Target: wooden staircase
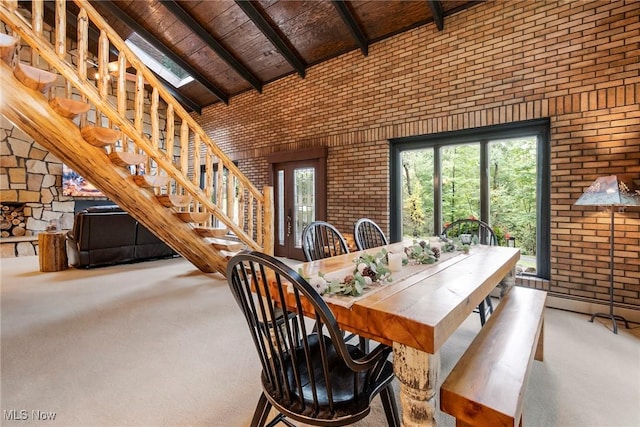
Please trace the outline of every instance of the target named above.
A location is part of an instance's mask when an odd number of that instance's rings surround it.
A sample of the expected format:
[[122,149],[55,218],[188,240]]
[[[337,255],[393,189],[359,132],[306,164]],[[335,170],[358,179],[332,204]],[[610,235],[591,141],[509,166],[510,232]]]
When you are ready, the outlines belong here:
[[[64,49],[68,45],[65,2],[56,1],[56,27],[50,32],[56,39],[47,41],[43,34],[43,0],[32,2],[31,21],[25,19],[15,0],[3,0],[0,6],[0,18],[8,34],[0,34],[0,83],[3,87],[2,114],[47,149],[79,173],[175,250],[204,272],[226,272],[226,260],[235,253],[246,248],[273,254],[273,196],[270,186],[258,191],[146,68],[87,1],[74,1],[80,9],[77,18],[78,37],[75,58]],[[88,22],[100,30],[97,53],[89,52]],[[98,77],[95,82],[87,77],[86,63],[89,57],[98,59]],[[25,44],[31,47],[31,65],[18,61],[18,49]],[[114,73],[109,61],[109,51],[117,52],[119,69]],[[136,77],[132,83],[127,75],[133,71]]]

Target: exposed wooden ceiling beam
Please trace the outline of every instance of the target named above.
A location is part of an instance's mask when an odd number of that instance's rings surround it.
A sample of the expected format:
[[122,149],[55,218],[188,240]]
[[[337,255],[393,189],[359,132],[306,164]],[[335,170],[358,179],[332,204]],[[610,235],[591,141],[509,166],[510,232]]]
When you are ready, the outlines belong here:
[[150,32],[145,29],[132,18],[111,1],[103,1],[99,4],[103,6],[118,19],[120,20],[148,42],[155,48],[168,57],[181,67],[197,81],[213,94],[221,101],[228,105],[229,97],[224,92],[209,81],[210,80],[178,55],[171,50],[160,40]]
[[427,0],[432,13],[434,21],[438,29],[438,30],[442,31],[444,26],[444,14],[441,2],[440,0]]
[[279,51],[280,53],[300,76],[303,78],[305,77],[305,65],[294,50],[290,48],[287,43],[250,1],[244,0],[235,0],[236,3],[251,20]]
[[351,10],[346,1],[340,0],[333,0],[332,3],[336,9],[357,43],[364,56],[368,56],[368,46],[369,42],[366,36],[356,20],[354,15]]
[[[202,110],[201,106],[189,98],[176,91],[172,85],[152,70],[150,70],[155,76],[165,87],[177,101],[181,103],[187,109],[201,114]],[[66,23],[77,32],[77,15],[67,9],[66,12]],[[89,25],[88,30],[88,39],[93,43],[98,44],[100,32],[92,25]],[[55,4],[52,2],[44,2],[44,9],[52,14],[51,16],[55,16]],[[110,53],[117,57],[119,53],[117,49],[112,45],[110,43]]]
[[189,28],[233,69],[237,73],[245,80],[251,84],[258,92],[262,93],[262,82],[223,46],[181,6],[175,0],[159,0],[163,5],[186,26]]

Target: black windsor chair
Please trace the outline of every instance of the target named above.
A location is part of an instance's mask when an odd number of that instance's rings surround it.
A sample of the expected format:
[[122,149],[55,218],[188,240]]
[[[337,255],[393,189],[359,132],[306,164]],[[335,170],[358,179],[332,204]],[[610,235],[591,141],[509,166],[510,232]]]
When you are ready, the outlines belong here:
[[302,236],[302,248],[306,261],[313,261],[330,257],[349,253],[347,242],[341,233],[330,223],[323,221],[314,221],[307,226],[303,231]]
[[361,218],[355,223],[354,230],[354,239],[358,250],[363,250],[386,245],[388,244],[388,240],[379,226],[373,221],[367,218]]
[[[323,221],[314,221],[307,226],[303,231],[302,238],[302,247],[306,261],[313,261],[330,257],[349,253],[347,242],[343,235],[330,223]],[[368,351],[368,340],[358,336],[361,347],[364,352]],[[346,337],[347,341],[355,337],[357,335],[351,334]]]
[[[262,366],[262,392],[250,426],[265,426],[272,407],[280,413],[270,421],[269,426],[281,422],[293,426],[287,418],[307,424],[321,426],[340,426],[354,423],[369,414],[371,401],[376,395],[380,395],[389,426],[400,426],[400,420],[392,386],[394,376],[392,363],[387,360],[392,348],[380,344],[367,355],[357,346],[347,344],[333,314],[326,303],[313,287],[296,272],[275,258],[258,252],[245,252],[231,258],[227,267],[228,284],[246,320]],[[278,307],[292,314],[278,329],[265,327],[269,319],[276,319]],[[305,315],[315,322],[314,331],[305,320]]]

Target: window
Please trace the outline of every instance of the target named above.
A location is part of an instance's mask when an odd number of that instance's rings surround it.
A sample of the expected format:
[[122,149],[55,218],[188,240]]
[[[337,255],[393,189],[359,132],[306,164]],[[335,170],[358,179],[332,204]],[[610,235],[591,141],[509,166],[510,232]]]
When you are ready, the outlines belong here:
[[133,33],[125,42],[130,49],[141,59],[144,64],[176,88],[178,88],[194,80],[188,73],[173,61],[159,51],[136,33]]
[[444,225],[457,219],[473,217],[485,221],[494,229],[501,245],[516,244],[521,250],[521,267],[523,272],[545,278],[550,276],[549,203],[550,199],[549,120],[536,120],[506,125],[391,140],[391,237],[395,242],[405,237],[439,235]]

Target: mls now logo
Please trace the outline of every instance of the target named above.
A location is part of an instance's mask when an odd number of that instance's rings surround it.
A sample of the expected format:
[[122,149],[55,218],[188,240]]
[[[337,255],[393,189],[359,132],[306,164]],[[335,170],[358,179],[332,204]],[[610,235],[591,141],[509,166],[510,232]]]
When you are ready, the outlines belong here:
[[4,420],[9,421],[22,421],[30,419],[40,421],[50,420],[54,420],[56,416],[56,412],[48,412],[37,410],[28,411],[23,409],[24,410],[11,409],[13,410],[3,410],[3,416]]

